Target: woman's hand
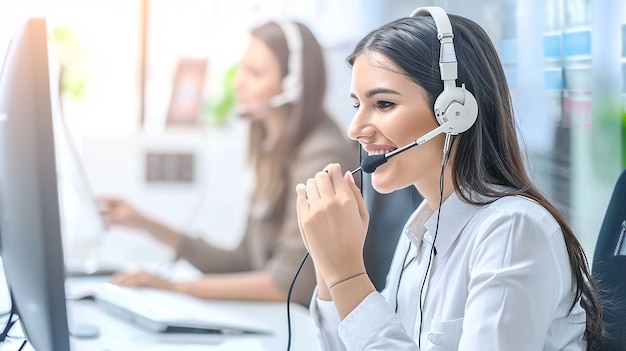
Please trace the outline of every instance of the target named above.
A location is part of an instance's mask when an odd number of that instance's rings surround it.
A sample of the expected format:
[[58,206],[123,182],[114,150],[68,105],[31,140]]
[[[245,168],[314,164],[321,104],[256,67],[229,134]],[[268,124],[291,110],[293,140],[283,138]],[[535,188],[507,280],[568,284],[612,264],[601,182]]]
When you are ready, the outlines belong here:
[[124,199],[111,197],[101,197],[96,199],[101,215],[108,225],[120,225],[136,229],[144,229],[147,225],[148,219]]
[[121,286],[128,287],[145,287],[158,289],[165,290],[174,290],[175,284],[170,281],[160,277],[152,273],[143,270],[138,272],[130,273],[119,273],[113,276],[111,283]]
[[297,213],[302,237],[316,267],[325,282],[329,287],[345,278],[365,271],[363,259],[363,248],[369,220],[369,216],[359,190],[349,172],[343,176],[339,164],[331,164],[305,183],[297,185]]

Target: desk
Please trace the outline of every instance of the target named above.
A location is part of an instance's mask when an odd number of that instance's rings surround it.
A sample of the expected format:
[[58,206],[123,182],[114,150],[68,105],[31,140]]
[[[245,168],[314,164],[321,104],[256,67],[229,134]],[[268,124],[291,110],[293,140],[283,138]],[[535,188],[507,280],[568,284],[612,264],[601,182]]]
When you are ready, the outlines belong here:
[[[104,311],[94,301],[68,301],[68,318],[76,324],[87,323],[98,327],[101,335],[94,339],[85,339],[71,338],[73,351],[132,351],[152,350],[150,351],[173,350],[193,351],[198,350],[206,351],[215,350],[286,350],[288,336],[287,327],[286,307],[284,303],[268,302],[211,301],[201,302],[198,307],[198,313],[202,313],[202,303],[206,303],[207,307],[213,304],[220,304],[240,313],[244,311],[251,319],[260,321],[272,331],[272,335],[220,336],[210,338],[206,336],[201,336],[201,341],[194,341],[192,337],[175,340],[167,336],[161,336],[147,332],[131,324],[116,318]],[[292,342],[292,350],[315,351],[320,349],[313,323],[306,308],[300,305],[293,304],[291,308]],[[91,284],[100,284],[102,279],[69,278],[66,285],[70,289],[87,287]],[[10,343],[0,344],[0,351],[17,350],[22,340],[13,339]],[[34,351],[30,345],[23,350]],[[12,335],[19,334],[13,330]]]

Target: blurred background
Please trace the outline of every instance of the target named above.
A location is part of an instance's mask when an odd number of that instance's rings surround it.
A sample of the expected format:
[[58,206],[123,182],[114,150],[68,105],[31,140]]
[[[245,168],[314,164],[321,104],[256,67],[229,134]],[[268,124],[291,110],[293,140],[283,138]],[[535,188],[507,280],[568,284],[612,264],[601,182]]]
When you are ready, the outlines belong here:
[[62,106],[67,127],[68,156],[60,166],[66,214],[64,243],[67,256],[80,261],[92,259],[116,265],[153,264],[171,259],[174,253],[140,233],[129,235],[116,228],[103,233],[94,215],[93,195],[110,194],[122,196],[149,214],[190,233],[203,233],[207,240],[224,247],[235,247],[243,230],[250,179],[246,165],[246,126],[234,115],[232,79],[251,27],[269,18],[286,17],[301,21],[310,27],[325,49],[329,80],[326,106],[345,131],[354,112],[349,97],[350,71],[344,60],[360,37],[381,24],[409,14],[417,6],[438,5],[452,13],[469,17],[484,27],[498,49],[513,96],[519,127],[533,177],[566,215],[591,259],[598,233],[616,178],[626,165],[626,114],[623,109],[626,90],[626,5],[620,0],[454,0],[434,1],[382,0],[139,0],[0,0],[0,54],[2,58],[13,33],[27,17],[44,15],[48,20],[50,40],[59,68]]

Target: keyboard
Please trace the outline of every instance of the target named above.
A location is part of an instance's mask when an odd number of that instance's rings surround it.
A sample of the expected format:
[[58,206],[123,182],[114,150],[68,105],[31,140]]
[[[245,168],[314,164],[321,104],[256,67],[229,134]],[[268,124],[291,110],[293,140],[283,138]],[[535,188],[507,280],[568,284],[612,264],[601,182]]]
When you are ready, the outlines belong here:
[[187,295],[166,291],[144,288],[133,288],[121,287],[107,283],[102,286],[95,294],[94,298],[99,307],[111,315],[154,333],[169,334],[215,334],[228,335],[251,334],[271,334],[270,330],[256,322],[248,320],[244,314],[232,309],[232,305],[226,305],[216,301],[204,301]]

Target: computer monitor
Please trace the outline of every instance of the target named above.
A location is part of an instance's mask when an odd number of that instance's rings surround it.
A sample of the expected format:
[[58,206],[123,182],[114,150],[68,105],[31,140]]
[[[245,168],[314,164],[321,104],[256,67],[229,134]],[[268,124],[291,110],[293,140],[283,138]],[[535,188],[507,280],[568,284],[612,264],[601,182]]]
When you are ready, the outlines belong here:
[[53,123],[53,116],[58,105],[58,86],[54,86],[55,79],[51,79],[48,55],[46,21],[42,18],[34,18],[27,21],[14,37],[9,46],[0,76],[0,233],[2,245],[1,255],[8,286],[11,290],[25,335],[35,350],[70,350],[70,345],[64,283],[64,261],[62,244]]

